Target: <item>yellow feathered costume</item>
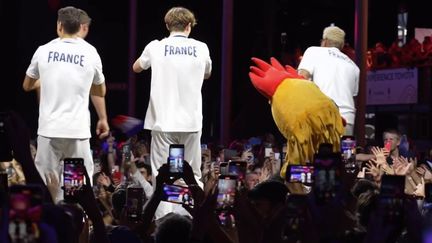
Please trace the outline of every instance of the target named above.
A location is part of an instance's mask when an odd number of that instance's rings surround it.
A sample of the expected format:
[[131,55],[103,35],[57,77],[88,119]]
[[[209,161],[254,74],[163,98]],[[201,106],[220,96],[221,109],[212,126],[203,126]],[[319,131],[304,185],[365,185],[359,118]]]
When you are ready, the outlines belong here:
[[318,151],[320,143],[329,143],[333,144],[333,150],[338,152],[340,144],[340,139],[344,131],[343,123],[337,106],[331,99],[321,92],[319,88],[313,82],[303,79],[303,77],[297,74],[296,70],[289,66],[284,67],[275,59],[271,57],[271,65],[257,58],[251,58],[257,67],[252,66],[249,75],[252,82],[257,90],[269,99],[271,105],[272,115],[277,126],[287,140],[287,154],[286,159],[281,170],[281,175],[284,179],[288,164],[304,164],[308,162],[312,162],[314,153]]

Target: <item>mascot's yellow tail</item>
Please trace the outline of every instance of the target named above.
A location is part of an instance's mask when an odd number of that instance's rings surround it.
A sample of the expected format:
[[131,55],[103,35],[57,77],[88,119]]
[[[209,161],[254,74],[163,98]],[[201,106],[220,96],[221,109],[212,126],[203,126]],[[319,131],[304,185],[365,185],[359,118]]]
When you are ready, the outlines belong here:
[[295,79],[285,79],[279,86],[272,98],[272,111],[273,117],[280,131],[287,139],[287,153],[286,160],[281,171],[281,176],[285,177],[286,169],[289,164],[304,164],[313,160],[313,156],[321,143],[329,143],[333,144],[333,150],[338,152],[340,144],[340,138],[344,131],[342,120],[337,107],[333,101],[321,92],[315,84],[307,80]]

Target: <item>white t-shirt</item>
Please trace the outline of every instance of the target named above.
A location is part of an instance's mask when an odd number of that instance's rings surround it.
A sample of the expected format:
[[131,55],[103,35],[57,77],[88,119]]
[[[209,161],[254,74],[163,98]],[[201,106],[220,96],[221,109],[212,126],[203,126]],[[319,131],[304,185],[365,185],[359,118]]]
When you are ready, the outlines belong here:
[[154,40],[147,45],[139,58],[139,63],[142,69],[147,69],[151,67],[151,84],[150,99],[143,128],[163,132],[195,132],[201,130],[202,126],[202,99],[201,90],[205,74],[210,74],[211,70],[211,61],[208,46],[204,43],[184,36],[180,34],[172,33],[169,37],[161,40]]
[[65,38],[63,39],[56,39],[46,44],[39,47],[34,54],[30,64],[27,70],[26,75],[32,78],[41,80],[39,114],[39,120],[38,135],[49,137],[71,138],[80,139],[91,137],[90,126],[89,99],[91,84],[99,85],[104,83],[105,79],[102,70],[102,64],[99,55],[94,47],[81,38]]
[[319,87],[321,91],[332,99],[338,105],[341,116],[345,119],[348,124],[354,124],[355,116],[355,111],[354,96],[357,96],[359,83],[359,69],[355,63],[347,56],[338,49],[333,47],[309,47],[305,52],[297,69],[302,69],[307,71],[312,75],[311,79]]

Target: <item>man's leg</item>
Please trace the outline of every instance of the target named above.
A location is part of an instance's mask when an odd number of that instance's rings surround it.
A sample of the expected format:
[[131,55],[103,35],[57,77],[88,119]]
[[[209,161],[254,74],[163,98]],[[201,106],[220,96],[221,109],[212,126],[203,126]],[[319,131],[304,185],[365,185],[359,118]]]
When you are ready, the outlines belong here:
[[[171,134],[157,131],[152,131],[151,134],[152,135],[150,149],[150,158],[152,173],[152,177],[153,189],[156,185],[156,178],[158,174],[158,170],[163,164],[167,163],[167,160],[169,152],[169,144],[175,144],[176,142],[172,140],[170,135]],[[159,205],[155,213],[155,218],[157,219],[161,218],[167,214],[174,211],[174,204],[162,201]]]
[[59,184],[58,188],[48,187],[53,198],[53,201],[57,203],[59,201],[63,199],[63,192],[59,185],[63,184],[61,180],[63,171],[63,166],[60,161],[62,157],[62,139],[58,138],[49,138],[41,136],[38,136],[37,141],[38,145],[35,160],[35,165],[37,169],[45,184],[47,183],[47,179],[49,176],[53,176],[58,179]]
[[201,155],[201,141],[200,143],[201,135],[201,131],[197,131],[199,132],[188,132],[180,133],[181,138],[181,142],[185,145],[185,159],[191,166],[193,170],[195,178],[198,184],[201,188],[203,188],[203,184],[201,181],[202,174],[201,173],[201,166],[202,162]]
[[[63,159],[67,157],[74,158],[83,158],[84,160],[84,165],[88,174],[90,178],[92,178],[94,170],[93,158],[90,147],[90,143],[89,139],[65,139],[66,141],[64,155]],[[91,179],[91,184],[93,183]]]
[[345,129],[344,135],[349,136],[353,136],[354,134],[354,124],[346,124]]

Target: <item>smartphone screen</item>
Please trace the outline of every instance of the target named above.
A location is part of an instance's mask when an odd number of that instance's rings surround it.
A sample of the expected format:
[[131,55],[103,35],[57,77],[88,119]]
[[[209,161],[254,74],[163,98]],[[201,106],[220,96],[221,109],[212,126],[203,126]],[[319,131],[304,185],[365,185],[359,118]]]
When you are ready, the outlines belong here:
[[192,195],[189,188],[187,187],[180,186],[176,185],[171,185],[165,184],[163,187],[163,192],[164,192],[162,200],[165,201],[173,203],[187,205],[191,207],[193,207],[194,203],[193,200]]
[[341,140],[341,151],[343,159],[347,160],[353,157],[356,153],[356,141],[354,137],[352,136],[343,136]]
[[84,173],[85,168],[84,165],[84,160],[81,158],[64,158],[64,197],[65,201],[76,201],[75,195],[76,191],[80,189],[84,183],[85,178]]
[[247,169],[247,162],[243,161],[232,161],[228,163],[228,174],[237,176],[239,180],[243,180],[245,177]]
[[357,170],[356,157],[355,159],[356,149],[356,141],[354,136],[343,136],[341,140],[341,149],[342,159],[344,163],[346,173],[355,173]]
[[289,165],[288,168],[286,175],[286,181],[296,183],[301,183],[307,185],[312,185],[314,181],[313,179],[314,171],[314,166],[312,165]]
[[124,161],[130,161],[131,159],[131,146],[128,142],[127,144],[124,144],[122,148],[122,152],[124,157]]
[[386,150],[390,152],[391,150],[391,141],[387,141],[386,143],[385,141],[384,147]]
[[217,197],[217,202],[216,209],[219,210],[231,210],[234,204],[235,192],[236,194],[237,181],[238,177],[234,175],[221,175],[218,180],[218,185],[219,193]]
[[139,187],[128,187],[126,191],[126,207],[128,219],[131,221],[136,222],[140,220],[143,207],[144,192],[143,188]]
[[384,219],[392,222],[397,220],[397,221],[401,220],[403,209],[403,203],[405,184],[405,176],[383,175],[382,179],[379,196],[379,209],[383,211],[385,216]]
[[10,187],[9,208],[9,235],[11,239],[11,242],[37,242],[40,237],[39,223],[42,215],[42,209],[43,193],[41,188],[37,186],[23,185],[14,185]]
[[265,155],[263,156],[267,157],[271,157],[272,155],[273,149],[270,147],[265,147],[264,149]]
[[170,173],[183,173],[183,169],[184,151],[184,145],[182,144],[171,144],[169,148],[169,169]]
[[340,154],[336,153],[326,154],[325,155],[317,154],[314,158],[314,190],[317,201],[324,203],[329,201],[336,197],[337,192],[338,192],[341,185],[341,158]]

